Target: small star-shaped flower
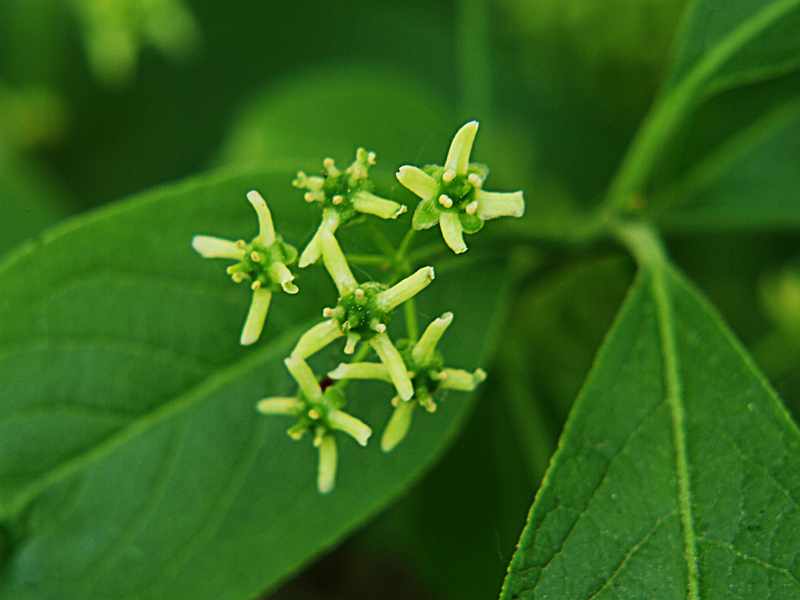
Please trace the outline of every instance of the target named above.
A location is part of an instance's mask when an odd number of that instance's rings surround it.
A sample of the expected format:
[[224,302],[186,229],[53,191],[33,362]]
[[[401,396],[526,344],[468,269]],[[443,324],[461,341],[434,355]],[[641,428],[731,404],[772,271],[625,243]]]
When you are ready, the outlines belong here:
[[354,276],[338,243],[330,232],[325,231],[320,234],[319,241],[324,263],[340,294],[336,307],[323,309],[323,315],[327,320],[314,326],[301,337],[291,355],[305,359],[344,335],[348,337],[344,352],[351,355],[360,341],[367,341],[386,367],[389,379],[393,382],[400,397],[406,400],[413,396],[413,387],[400,354],[386,332],[389,319],[396,308],[420,292],[432,282],[435,276],[433,267],[423,267],[391,287],[375,282],[358,283]]
[[300,255],[299,267],[304,268],[314,263],[319,259],[321,252],[319,241],[321,233],[325,231],[333,234],[339,226],[349,221],[359,214],[373,215],[383,219],[394,219],[407,211],[406,206],[373,194],[374,184],[369,178],[369,170],[376,162],[375,154],[358,147],[355,161],[343,171],[337,168],[332,158],[326,158],[323,162],[324,170],[322,176],[309,176],[300,171],[292,184],[298,188],[307,190],[304,197],[307,202],[318,202],[322,208],[322,221],[315,235]]
[[[386,453],[395,448],[404,438],[409,430],[414,409],[418,404],[431,413],[437,410],[436,396],[445,390],[472,391],[485,379],[486,375],[482,368],[472,372],[461,369],[446,368],[442,357],[436,348],[441,338],[453,320],[453,314],[448,312],[431,322],[419,340],[413,344],[401,344],[403,361],[414,390],[413,400],[396,396],[391,400],[395,410],[382,436],[381,447]],[[362,379],[392,381],[385,364],[368,362],[343,363],[328,374],[334,380],[349,379]]]
[[415,211],[412,222],[414,229],[420,230],[439,225],[445,242],[457,255],[467,250],[462,233],[472,234],[480,230],[486,220],[502,217],[521,217],[526,209],[522,191],[507,193],[483,191],[483,184],[488,175],[488,168],[484,165],[470,162],[470,156],[479,125],[477,121],[471,121],[460,128],[452,140],[444,166],[428,165],[423,169],[409,165],[400,167],[396,175],[398,182],[422,199]]
[[243,240],[235,241],[204,235],[196,235],[192,241],[192,247],[205,258],[222,258],[238,261],[227,268],[227,272],[235,283],[249,282],[253,293],[250,307],[240,339],[242,345],[250,345],[256,342],[261,335],[271,301],[273,292],[280,289],[289,294],[296,294],[299,290],[293,282],[295,277],[287,267],[297,260],[297,250],[276,235],[271,214],[265,201],[259,192],[251,191],[246,195],[257,214],[259,225],[259,233],[249,244]]
[[314,432],[313,444],[319,451],[318,488],[321,493],[328,493],[334,488],[337,462],[337,450],[334,432],[341,431],[349,435],[362,446],[366,445],[372,433],[371,428],[360,420],[341,410],[345,403],[345,398],[342,392],[334,386],[329,386],[324,392],[307,363],[299,357],[293,356],[285,360],[285,365],[298,385],[298,394],[293,397],[274,397],[261,400],[257,405],[257,410],[264,415],[283,415],[297,417],[297,422],[286,431],[293,440],[300,440],[309,430]]

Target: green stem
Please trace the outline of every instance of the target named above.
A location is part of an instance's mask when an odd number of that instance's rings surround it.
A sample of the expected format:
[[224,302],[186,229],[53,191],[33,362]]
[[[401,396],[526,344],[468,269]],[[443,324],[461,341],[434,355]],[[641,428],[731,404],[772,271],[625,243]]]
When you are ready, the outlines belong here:
[[370,266],[386,266],[389,264],[389,260],[383,255],[371,254],[346,254],[346,257],[349,263],[357,265]]
[[416,342],[419,336],[419,332],[416,309],[414,297],[404,303],[404,313],[406,324],[407,336],[412,342]]
[[625,222],[613,224],[613,231],[617,238],[631,251],[640,267],[654,270],[659,269],[666,265],[668,261],[662,241],[651,225],[641,222]]
[[404,236],[399,246],[395,255],[395,259],[398,263],[406,259],[406,254],[410,245],[416,234],[416,230],[411,227]]

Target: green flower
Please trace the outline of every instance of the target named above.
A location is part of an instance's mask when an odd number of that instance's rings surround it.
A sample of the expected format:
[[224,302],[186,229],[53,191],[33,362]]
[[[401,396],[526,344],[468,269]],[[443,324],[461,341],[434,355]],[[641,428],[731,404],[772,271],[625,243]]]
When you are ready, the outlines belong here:
[[227,273],[236,284],[248,281],[253,292],[251,305],[241,336],[241,345],[251,345],[259,339],[265,322],[273,291],[282,290],[289,294],[296,294],[299,290],[293,282],[295,277],[287,267],[297,260],[297,252],[294,247],[284,242],[275,232],[271,214],[267,205],[261,194],[256,191],[250,191],[246,196],[255,210],[259,221],[259,234],[248,244],[244,240],[234,241],[199,234],[192,239],[192,247],[205,258],[222,258],[238,261],[227,268]]
[[319,450],[318,489],[322,493],[328,493],[334,488],[337,462],[337,450],[334,432],[341,431],[349,435],[362,446],[366,446],[372,432],[370,427],[358,419],[341,410],[345,403],[343,392],[332,385],[323,392],[309,365],[301,358],[294,356],[285,360],[285,365],[298,385],[297,395],[293,397],[274,397],[261,400],[257,405],[257,410],[264,415],[282,415],[291,416],[297,419],[294,425],[286,431],[293,440],[299,440],[309,431],[314,431],[313,443]]
[[369,178],[369,168],[376,163],[375,154],[358,147],[355,161],[343,172],[337,168],[333,159],[327,157],[323,162],[324,170],[321,176],[309,176],[300,171],[293,183],[294,187],[307,190],[304,197],[307,202],[318,202],[322,208],[322,222],[314,236],[301,254],[298,267],[304,268],[316,262],[321,254],[319,239],[322,232],[327,231],[333,234],[339,226],[351,220],[359,214],[373,215],[383,219],[394,219],[408,210],[406,206],[373,194],[374,184]]
[[486,220],[502,217],[521,217],[524,213],[525,205],[522,191],[509,193],[489,192],[482,190],[489,169],[484,165],[469,162],[472,149],[479,125],[477,121],[471,121],[460,128],[452,140],[444,166],[429,165],[421,169],[415,166],[402,166],[395,175],[400,183],[421,198],[413,217],[413,227],[418,230],[427,229],[439,224],[445,243],[458,255],[468,250],[463,238],[464,232],[471,234],[480,230]]
[[325,266],[339,291],[339,299],[336,307],[323,309],[323,315],[327,320],[314,326],[301,336],[291,355],[305,359],[322,349],[340,337],[347,336],[344,352],[351,355],[360,341],[367,341],[385,366],[389,378],[395,386],[400,397],[408,401],[413,395],[413,387],[400,354],[386,332],[392,312],[399,306],[420,292],[433,281],[435,275],[433,267],[424,267],[390,287],[376,282],[358,283],[353,275],[337,241],[329,231],[319,233],[319,242]]
[[[442,357],[436,348],[441,338],[453,320],[453,314],[448,312],[431,322],[419,340],[414,344],[406,341],[399,344],[405,369],[412,384],[415,402],[410,399],[396,396],[391,400],[395,410],[382,436],[381,447],[386,452],[392,451],[404,438],[410,427],[414,409],[418,404],[431,413],[437,410],[436,397],[446,390],[472,391],[487,377],[482,368],[472,372],[461,369],[446,368]],[[391,382],[392,378],[386,366],[380,363],[361,362],[347,364],[343,363],[328,374],[334,380],[346,379],[377,380]]]

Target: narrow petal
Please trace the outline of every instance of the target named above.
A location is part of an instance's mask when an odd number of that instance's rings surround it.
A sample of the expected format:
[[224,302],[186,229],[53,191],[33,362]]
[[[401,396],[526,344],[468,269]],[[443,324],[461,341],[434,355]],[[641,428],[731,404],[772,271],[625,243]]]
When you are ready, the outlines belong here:
[[437,195],[438,189],[438,185],[435,179],[419,168],[414,166],[407,165],[399,168],[395,176],[401,184],[423,200],[428,200],[433,198]]
[[354,363],[341,363],[332,371],[328,373],[329,377],[336,380],[345,379],[374,380],[379,380],[388,382],[392,381],[385,365],[381,363],[359,362]]
[[314,326],[301,336],[292,352],[292,356],[296,356],[303,359],[307,358],[319,351],[340,337],[344,335],[336,321],[332,320],[327,320]]
[[451,143],[448,153],[445,165],[445,170],[453,171],[458,175],[466,175],[468,168],[472,149],[479,125],[478,121],[471,121],[462,126],[455,135]]
[[519,191],[510,193],[488,192],[480,190],[476,192],[476,198],[478,202],[478,207],[477,214],[481,219],[486,220],[502,217],[520,217],[524,215],[525,207],[523,192]]
[[385,452],[389,452],[395,448],[405,437],[410,427],[414,410],[418,402],[399,402],[396,407],[384,431],[381,441],[381,449]]
[[486,374],[481,368],[472,373],[468,371],[460,369],[451,369],[447,368],[442,371],[440,375],[440,384],[443,389],[447,389],[461,391],[472,391],[486,378]]
[[335,483],[337,464],[337,449],[335,440],[332,435],[326,435],[319,445],[318,489],[320,493],[327,494],[333,490]]
[[412,350],[412,358],[417,365],[425,365],[432,357],[438,343],[445,332],[453,320],[453,312],[448,312],[432,321]]
[[238,246],[235,242],[228,240],[211,236],[197,235],[192,238],[192,246],[195,251],[205,258],[224,258],[234,260],[241,260],[244,256],[244,250]]
[[260,288],[253,291],[251,303],[242,333],[240,341],[241,345],[251,345],[258,340],[262,332],[267,315],[272,296],[271,291]]
[[341,296],[353,291],[357,286],[357,282],[351,271],[344,255],[338,243],[332,233],[326,231],[322,231],[319,237],[319,241],[325,266],[334,282]]
[[278,261],[271,264],[269,268],[270,275],[275,281],[279,282],[284,292],[291,294],[297,294],[299,291],[298,287],[293,283],[295,277],[284,263]]
[[385,199],[365,191],[359,191],[353,197],[353,206],[355,210],[361,213],[373,215],[383,219],[394,219],[408,210],[406,206],[390,200]]
[[435,199],[428,199],[420,202],[414,212],[412,220],[412,227],[416,230],[424,230],[432,227],[439,223],[440,216],[441,212],[438,207]]
[[302,358],[293,355],[285,359],[284,363],[292,376],[305,396],[311,400],[319,400],[322,396],[322,390],[313,372],[308,364]]
[[402,400],[406,401],[411,399],[413,395],[413,387],[409,377],[403,360],[400,354],[391,341],[386,333],[381,333],[376,335],[370,340],[370,344],[386,367],[389,374],[390,378]]
[[376,296],[376,301],[379,307],[385,311],[390,311],[411,298],[427,287],[435,278],[435,272],[433,267],[428,266],[421,268],[411,275],[402,280],[390,288],[380,293]]
[[334,234],[340,222],[339,214],[336,210],[330,209],[324,209],[321,223],[315,234],[301,254],[298,264],[299,268],[304,268],[316,262],[321,255],[321,248],[319,242],[319,236],[322,231],[328,231]]
[[447,246],[451,248],[456,254],[461,254],[468,250],[463,238],[463,228],[457,213],[451,212],[443,212],[440,216],[439,223],[444,240]]
[[269,246],[273,244],[276,238],[272,216],[270,211],[262,195],[256,190],[248,192],[247,197],[257,214],[259,225],[259,230],[258,241],[265,246]]
[[297,397],[274,397],[262,399],[257,405],[257,409],[261,414],[270,415],[276,415],[297,416],[303,409],[303,404]]
[[366,446],[369,438],[372,434],[371,428],[360,420],[342,411],[333,409],[327,417],[331,427],[344,432],[352,437],[362,446]]

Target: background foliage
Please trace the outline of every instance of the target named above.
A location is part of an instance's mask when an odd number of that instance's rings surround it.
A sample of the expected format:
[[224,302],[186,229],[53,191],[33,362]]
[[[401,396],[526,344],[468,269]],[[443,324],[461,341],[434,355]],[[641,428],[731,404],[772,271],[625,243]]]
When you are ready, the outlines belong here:
[[[506,308],[490,294],[463,309],[462,324],[492,320],[497,331],[479,344],[481,357],[495,355],[492,377],[472,407],[448,405],[459,414],[435,426],[453,432],[462,419],[466,424],[457,438],[431,428],[415,450],[383,478],[387,491],[358,508],[341,494],[338,512],[308,500],[318,538],[311,553],[298,551],[292,569],[275,567],[273,576],[248,578],[218,570],[214,584],[251,598],[268,579],[272,598],[371,598],[376,588],[401,597],[479,599],[496,596],[565,421],[637,270],[616,243],[579,244],[583,224],[602,200],[647,114],[726,33],[768,3],[786,10],[764,33],[763,53],[749,45],[696,86],[682,125],[660,142],[648,182],[645,212],[664,227],[672,259],[718,309],[796,416],[800,410],[800,265],[798,258],[800,124],[796,2],[741,2],[714,21],[720,2],[671,0],[443,2],[364,2],[221,3],[209,0],[187,2],[200,36],[192,53],[178,61],[146,46],[129,80],[111,85],[92,73],[84,51],[85,31],[66,1],[4,0],[0,11],[0,253],[36,239],[1,276],[0,335],[6,355],[13,343],[35,344],[34,329],[52,321],[88,333],[71,309],[106,291],[109,299],[125,296],[126,282],[105,281],[51,306],[50,316],[17,312],[23,298],[47,294],[52,285],[97,269],[137,268],[146,260],[148,277],[205,279],[209,272],[187,253],[160,264],[158,249],[209,227],[207,218],[188,199],[200,197],[207,207],[241,194],[251,181],[265,181],[288,207],[297,199],[287,187],[294,167],[314,168],[323,154],[347,158],[357,143],[377,150],[388,188],[392,165],[439,159],[455,126],[467,117],[482,120],[477,157],[493,164],[493,182],[526,189],[528,217],[503,231],[509,238],[534,240],[535,248],[513,258],[516,292]],[[74,530],[103,531],[102,523],[137,523],[125,518],[138,506],[77,504],[81,509],[60,521],[58,509],[75,490],[66,481],[18,519],[0,511],[0,592],[18,599],[19,578],[70,557],[87,565],[64,570],[60,588],[80,598],[85,589],[71,575],[94,564],[93,590],[114,579],[113,562],[91,563],[103,540],[75,537]],[[70,391],[88,400],[110,395],[124,410],[143,409],[197,380],[198,370],[168,368],[159,360],[123,375],[147,393],[116,390],[113,377],[126,359],[104,366],[105,378],[69,380],[65,373],[82,359],[67,347],[60,358],[48,344],[45,358],[2,363],[0,397],[3,409]],[[206,339],[184,339],[171,314],[154,312],[163,289],[156,287],[147,312],[164,327],[143,324],[140,303],[118,313],[110,300],[94,338],[112,338],[120,324],[132,325],[142,344],[171,335],[170,345],[209,350]],[[139,202],[168,204],[138,221],[111,208],[74,233],[71,224],[40,239],[41,230],[66,218],[169,181],[219,168],[251,175],[216,175],[145,195]],[[54,430],[42,439],[50,461],[94,435],[101,440],[121,424],[73,415],[70,436]],[[197,336],[238,328],[238,316],[215,322],[216,302],[241,307],[238,295],[210,298],[196,290],[186,320],[214,323]],[[311,230],[314,219],[300,207],[275,212],[300,238]],[[253,494],[232,510],[243,519],[263,520],[269,507],[253,507],[261,489],[254,473]],[[208,571],[227,542],[210,531],[201,535]],[[223,483],[202,488],[209,511],[226,499]],[[242,360],[234,347],[204,358],[222,368]],[[250,215],[227,203],[220,224],[235,227]],[[5,420],[1,446],[8,458],[20,426]],[[126,478],[130,489],[146,497],[149,473],[143,470]],[[27,482],[2,480],[4,511]],[[627,300],[627,317],[649,303],[634,292]],[[483,246],[490,255],[505,256],[507,238]],[[8,567],[24,546],[30,571]],[[166,437],[130,452],[161,452]],[[121,480],[109,464],[96,482]],[[149,383],[159,367],[167,370],[158,391]],[[475,283],[497,290],[501,285],[486,274]],[[770,598],[791,598],[793,593],[773,586]],[[694,298],[676,275],[679,298]],[[169,591],[175,597],[196,592],[190,586]],[[663,523],[677,527],[667,506]],[[62,428],[65,415],[46,416]],[[340,524],[324,529],[334,513]],[[262,387],[243,376],[242,386]],[[591,383],[582,401],[590,406]],[[119,253],[107,261],[103,249]],[[571,436],[582,423],[578,412]]]

